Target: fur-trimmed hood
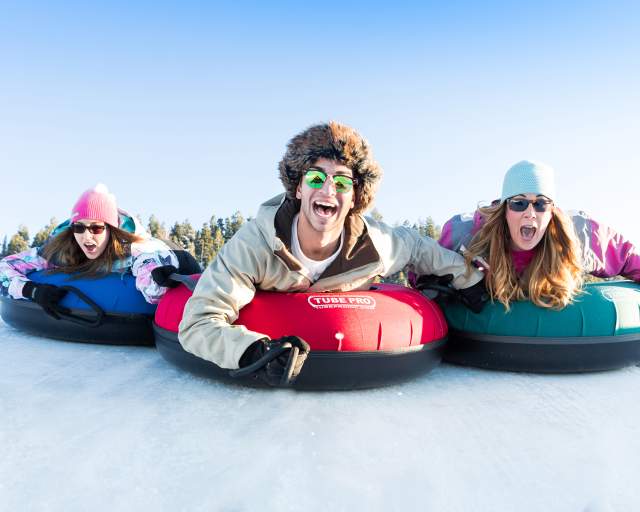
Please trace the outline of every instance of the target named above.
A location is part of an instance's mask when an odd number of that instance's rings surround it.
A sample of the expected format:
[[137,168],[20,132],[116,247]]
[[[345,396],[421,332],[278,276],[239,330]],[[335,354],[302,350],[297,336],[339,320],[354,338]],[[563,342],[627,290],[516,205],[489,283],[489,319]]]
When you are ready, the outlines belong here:
[[288,144],[286,152],[279,164],[279,175],[289,198],[295,199],[297,187],[304,171],[311,166],[320,158],[325,158],[338,161],[352,170],[358,181],[355,191],[355,206],[350,213],[361,213],[367,210],[372,204],[378,185],[383,173],[382,169],[374,159],[371,149],[367,141],[351,127],[332,121],[325,124],[314,125],[292,138]]

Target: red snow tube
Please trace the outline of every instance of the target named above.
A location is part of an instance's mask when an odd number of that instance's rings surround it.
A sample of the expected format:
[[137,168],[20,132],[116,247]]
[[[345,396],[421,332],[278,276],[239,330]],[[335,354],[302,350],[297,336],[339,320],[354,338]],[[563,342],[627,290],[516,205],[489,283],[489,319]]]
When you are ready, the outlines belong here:
[[[258,291],[252,302],[242,309],[236,323],[275,339],[288,334],[300,336],[310,344],[311,352],[293,387],[303,389],[343,389],[373,387],[407,379],[427,372],[439,363],[447,336],[447,324],[439,307],[415,290],[392,284],[379,284],[365,291],[330,293],[287,293]],[[228,371],[185,351],[179,343],[177,334],[184,307],[192,293],[183,284],[167,292],[158,306],[154,326],[156,345],[163,357],[185,369],[218,377],[228,378]],[[239,381],[248,384],[261,384],[256,379],[246,378]]]

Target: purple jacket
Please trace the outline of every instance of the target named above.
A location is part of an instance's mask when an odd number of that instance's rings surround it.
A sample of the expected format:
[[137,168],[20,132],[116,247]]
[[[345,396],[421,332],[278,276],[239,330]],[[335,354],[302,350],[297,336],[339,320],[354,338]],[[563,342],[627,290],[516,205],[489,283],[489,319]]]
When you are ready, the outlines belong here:
[[[582,251],[582,264],[584,272],[600,278],[622,276],[640,283],[640,253],[634,245],[609,227],[600,224],[590,218],[583,212],[579,212],[570,216]],[[473,237],[483,225],[484,219],[478,210],[473,214],[465,214],[457,215],[448,220],[443,227],[439,243],[446,248],[461,252],[461,247],[468,248]]]

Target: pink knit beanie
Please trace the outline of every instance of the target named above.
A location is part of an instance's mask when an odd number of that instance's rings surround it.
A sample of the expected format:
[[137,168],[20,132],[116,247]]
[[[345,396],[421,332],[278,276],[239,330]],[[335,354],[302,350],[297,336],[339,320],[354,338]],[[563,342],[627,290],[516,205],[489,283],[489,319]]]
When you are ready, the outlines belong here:
[[108,191],[107,187],[103,184],[98,184],[92,189],[85,191],[76,202],[73,208],[70,220],[74,222],[81,219],[88,219],[102,221],[112,226],[119,227],[119,219],[115,196]]

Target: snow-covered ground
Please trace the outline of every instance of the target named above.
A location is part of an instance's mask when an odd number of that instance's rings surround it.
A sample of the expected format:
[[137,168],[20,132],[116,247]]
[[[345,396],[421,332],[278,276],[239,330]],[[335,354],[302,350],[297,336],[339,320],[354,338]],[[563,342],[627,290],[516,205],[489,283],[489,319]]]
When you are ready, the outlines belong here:
[[631,511],[640,509],[640,409],[640,367],[591,375],[545,376],[491,372],[443,365],[427,375],[406,384],[370,391],[318,393],[245,389],[193,376],[170,365],[153,349],[105,347],[58,342],[22,334],[0,321],[0,510],[34,510],[219,510],[496,511]]

